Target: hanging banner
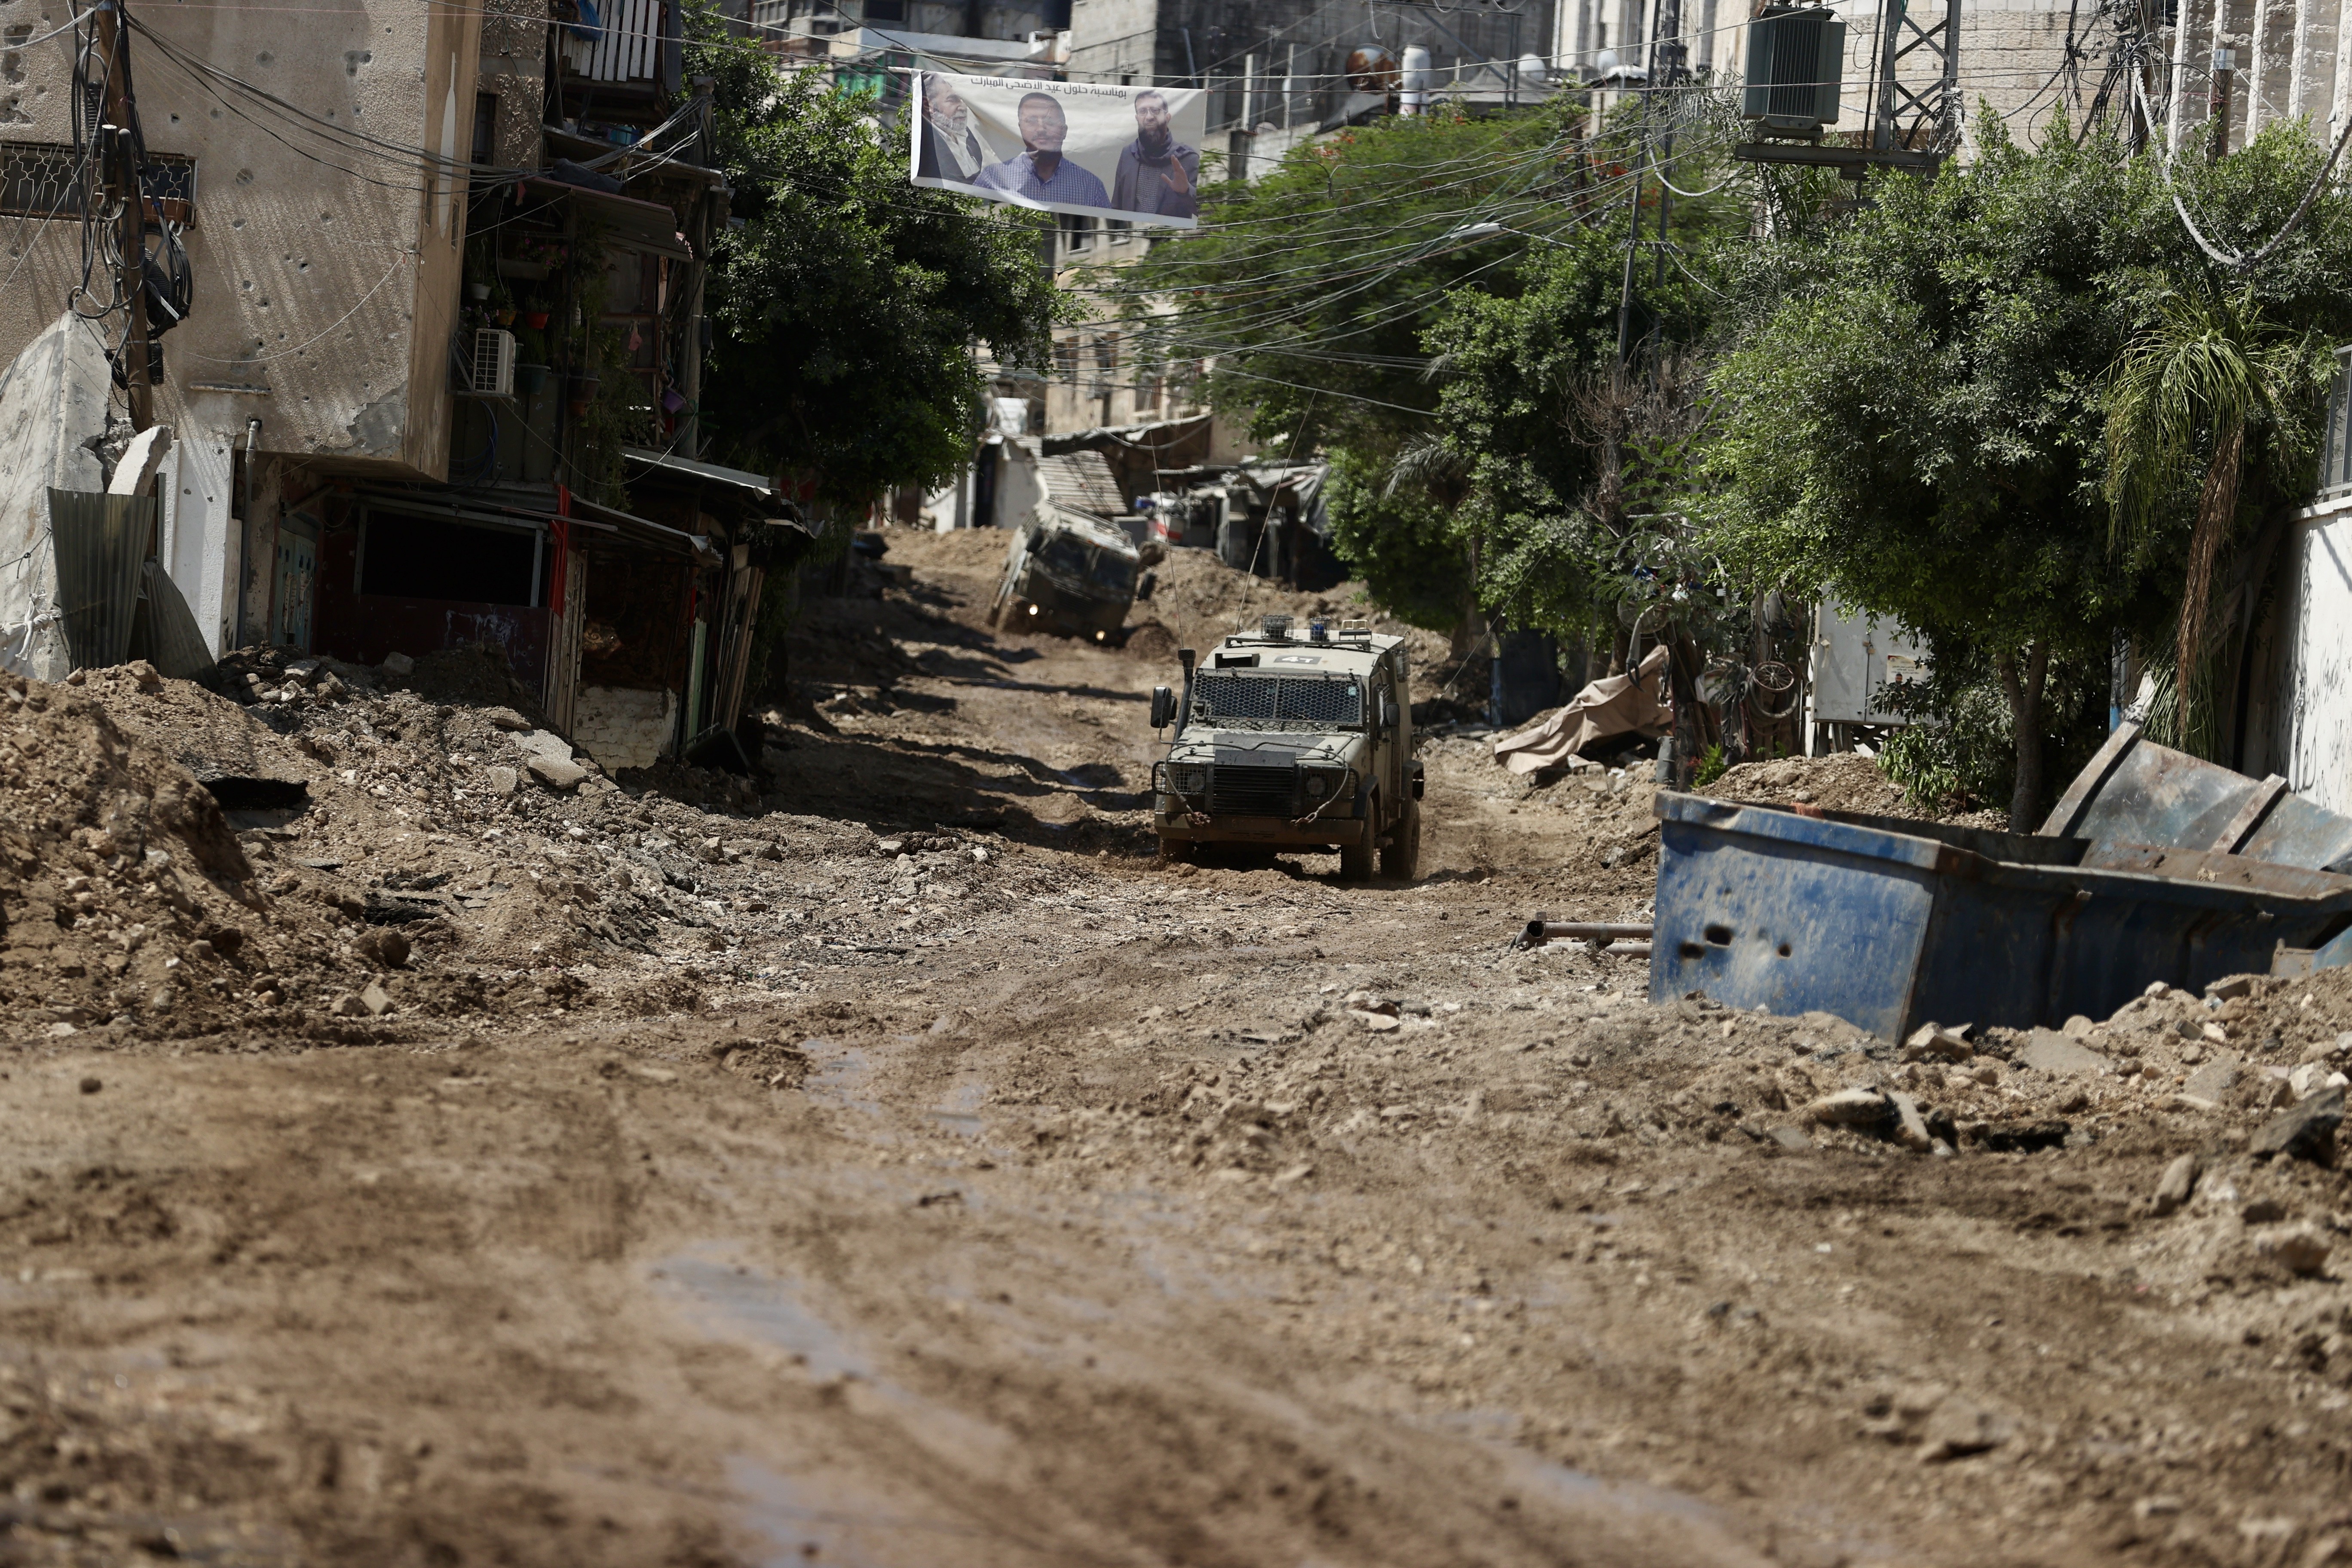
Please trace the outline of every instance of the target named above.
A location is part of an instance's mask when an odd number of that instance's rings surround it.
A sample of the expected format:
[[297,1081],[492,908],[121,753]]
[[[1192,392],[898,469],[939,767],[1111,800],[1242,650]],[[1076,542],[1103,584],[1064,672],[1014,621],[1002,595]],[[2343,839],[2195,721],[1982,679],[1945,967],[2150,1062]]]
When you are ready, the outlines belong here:
[[1206,90],[1073,83],[919,72],[919,112],[909,116],[912,183],[1041,210],[1177,228],[1198,226],[1201,143],[1206,124]]

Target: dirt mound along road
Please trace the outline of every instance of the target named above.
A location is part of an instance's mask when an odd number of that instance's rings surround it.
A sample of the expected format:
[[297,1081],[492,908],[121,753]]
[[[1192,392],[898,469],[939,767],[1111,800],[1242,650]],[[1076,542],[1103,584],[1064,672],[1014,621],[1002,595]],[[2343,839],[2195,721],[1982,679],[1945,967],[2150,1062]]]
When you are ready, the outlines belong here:
[[[1122,652],[983,631],[991,577],[908,553],[914,580],[874,600],[820,604],[793,657],[814,698],[780,724],[769,808],[699,812],[630,782],[478,794],[513,742],[478,711],[396,690],[301,704],[311,811],[239,838],[261,879],[369,847],[341,885],[454,874],[428,893],[560,879],[507,929],[460,903],[422,957],[575,942],[578,959],[521,973],[497,1006],[341,1050],[257,1027],[223,1037],[268,1050],[185,1057],[28,1035],[0,1067],[0,1224],[12,1554],[32,1563],[193,1556],[281,1563],[2096,1563],[2295,1565],[2337,1560],[2352,1458],[2352,1184],[2317,1127],[2352,1042],[2352,974],[2156,995],[2059,1032],[1946,1031],[1888,1047],[1837,1021],[1647,1005],[1640,963],[1571,948],[1507,950],[1526,918],[1638,919],[1649,897],[1649,784],[1622,774],[1528,788],[1469,738],[1430,745],[1428,874],[1416,885],[1339,886],[1328,857],[1166,873],[1125,848],[1156,667]],[[641,948],[576,932],[618,888],[648,910]]]

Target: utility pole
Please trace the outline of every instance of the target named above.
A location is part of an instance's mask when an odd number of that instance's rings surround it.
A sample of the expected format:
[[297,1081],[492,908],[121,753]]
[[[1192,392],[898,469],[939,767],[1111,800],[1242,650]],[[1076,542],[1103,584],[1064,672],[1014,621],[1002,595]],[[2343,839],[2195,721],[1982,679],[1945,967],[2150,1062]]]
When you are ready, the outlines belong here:
[[2209,161],[2217,163],[2229,153],[2232,78],[2234,74],[2234,48],[2221,46],[2213,50],[2210,95],[2209,108],[2213,132],[2209,147]]
[[[1679,83],[1685,49],[1679,32],[1680,0],[1660,0],[1656,27],[1661,36],[1652,50],[1652,87],[1671,89]],[[1673,193],[1668,182],[1674,149],[1674,102],[1666,99],[1667,118],[1658,158],[1661,184],[1655,265],[1655,287],[1663,289],[1665,279],[1669,223]]]
[[105,69],[104,100],[107,121],[101,132],[111,142],[106,166],[108,193],[120,200],[119,242],[121,252],[121,284],[129,318],[122,364],[131,422],[134,433],[152,425],[152,359],[145,306],[145,222],[129,83],[127,35],[121,22],[121,0],[101,0],[94,16]]
[[1635,261],[1638,249],[1641,221],[1640,200],[1646,174],[1647,145],[1646,133],[1647,100],[1645,92],[1643,102],[1643,126],[1640,158],[1633,170],[1633,183],[1629,203],[1629,228],[1621,289],[1621,299],[1618,315],[1616,358],[1621,368],[1629,361],[1631,346],[1631,316]]

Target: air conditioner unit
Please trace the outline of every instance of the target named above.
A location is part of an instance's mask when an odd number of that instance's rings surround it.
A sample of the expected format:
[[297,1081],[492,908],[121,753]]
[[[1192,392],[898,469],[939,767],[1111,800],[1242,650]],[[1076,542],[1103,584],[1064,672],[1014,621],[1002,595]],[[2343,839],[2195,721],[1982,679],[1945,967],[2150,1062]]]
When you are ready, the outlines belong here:
[[1769,8],[1749,23],[1747,76],[1741,111],[1742,119],[1760,122],[1765,130],[1817,139],[1839,120],[1845,36],[1844,19],[1825,6]]
[[516,342],[512,333],[499,329],[485,328],[476,331],[468,391],[480,396],[509,396],[512,395]]

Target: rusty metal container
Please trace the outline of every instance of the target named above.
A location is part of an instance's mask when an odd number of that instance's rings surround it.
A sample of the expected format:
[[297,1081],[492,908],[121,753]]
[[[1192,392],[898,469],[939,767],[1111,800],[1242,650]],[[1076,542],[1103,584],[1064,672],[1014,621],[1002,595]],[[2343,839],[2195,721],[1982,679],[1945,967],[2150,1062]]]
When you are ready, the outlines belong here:
[[2041,837],[2087,839],[2100,845],[2136,845],[2239,856],[2279,865],[2333,871],[2352,870],[2352,820],[2294,795],[2276,774],[2259,781],[2147,741],[2137,723],[2120,726],[2069,787],[2039,830]]

